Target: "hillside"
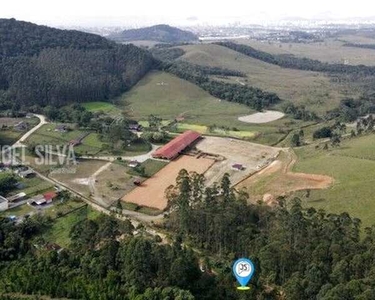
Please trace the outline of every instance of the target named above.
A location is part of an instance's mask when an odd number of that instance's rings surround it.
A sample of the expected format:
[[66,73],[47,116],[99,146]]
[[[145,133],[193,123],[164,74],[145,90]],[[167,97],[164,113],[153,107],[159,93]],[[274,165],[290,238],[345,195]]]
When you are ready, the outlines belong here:
[[154,60],[149,53],[132,45],[118,45],[99,36],[76,31],[61,30],[19,21],[12,19],[0,19],[0,105],[3,109],[15,106],[48,105],[60,106],[68,103],[110,99],[129,89],[153,67]]
[[283,68],[245,55],[228,48],[212,44],[203,44],[199,45],[188,45],[179,47],[185,51],[185,54],[178,59],[199,65],[236,70],[245,74],[245,78],[228,77],[228,79],[216,78],[222,80],[234,83],[238,82],[262,89],[264,91],[276,93],[281,98],[287,101],[291,101],[296,104],[301,104],[308,105],[309,109],[320,114],[324,114],[326,110],[335,108],[343,97],[355,96],[357,91],[353,89],[348,89],[342,84],[332,81],[327,74],[316,72]]
[[129,41],[137,41],[141,40],[146,41],[154,41],[167,43],[171,43],[190,42],[198,40],[198,36],[191,32],[183,30],[167,25],[162,24],[144,28],[127,30],[109,36],[110,39],[120,42]]

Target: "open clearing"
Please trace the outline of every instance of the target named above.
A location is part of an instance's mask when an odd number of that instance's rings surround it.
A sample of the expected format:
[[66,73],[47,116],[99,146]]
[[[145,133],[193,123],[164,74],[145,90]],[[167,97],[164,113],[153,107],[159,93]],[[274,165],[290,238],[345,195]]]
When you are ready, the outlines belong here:
[[[301,122],[294,120],[292,126],[290,118],[284,118],[268,124],[252,124],[239,121],[238,117],[256,112],[246,106],[221,100],[213,97],[206,92],[195,85],[164,72],[150,72],[134,87],[128,92],[124,94],[118,101],[120,105],[129,115],[138,120],[144,121],[152,114],[162,118],[168,123],[177,117],[184,116],[183,124],[190,124],[182,126],[203,126],[203,131],[207,126],[226,127],[231,131],[235,128],[240,131],[240,135],[246,138],[253,138],[256,142],[264,144],[274,144],[285,136],[285,131],[291,128],[298,127]],[[230,136],[238,137],[237,133],[229,132]],[[141,122],[142,126],[147,122]],[[279,129],[285,129],[284,132]]]
[[168,202],[165,196],[165,191],[170,185],[174,185],[179,172],[181,169],[185,169],[190,172],[196,172],[201,174],[205,172],[214,164],[214,160],[205,158],[197,158],[183,155],[171,162],[165,167],[155,174],[154,176],[142,183],[142,185],[134,189],[128,194],[121,199],[126,202],[134,203],[141,206],[156,208],[163,211],[167,206]]
[[91,190],[90,192],[89,180],[93,173],[106,164],[108,162],[96,160],[82,160],[76,166],[72,165],[68,168],[61,168],[56,170],[49,175],[49,177],[61,182],[67,186],[82,194],[87,197],[90,196]]
[[[332,39],[328,39],[323,42],[307,43],[287,43],[271,42],[271,43],[252,40],[241,39],[236,41],[242,44],[246,44],[260,50],[274,54],[291,54],[301,58],[304,57],[318,60],[330,63],[343,63],[353,65],[358,65],[362,64],[371,66],[375,66],[375,51],[371,49],[365,49],[354,47],[343,46],[345,42]],[[370,42],[375,44],[375,39]],[[343,40],[347,40],[343,36]]]
[[106,102],[86,102],[88,103],[83,103],[82,106],[87,110],[91,112],[102,112],[108,114],[120,114],[121,112],[121,110],[119,109],[113,104]]
[[374,198],[374,188],[375,180],[373,174],[375,174],[375,135],[369,135],[342,141],[342,145],[338,148],[325,151],[321,149],[317,150],[312,146],[300,148],[296,149],[298,160],[292,171],[327,175],[336,179],[331,188],[323,190],[313,190],[307,198],[304,192],[297,192],[296,195],[302,198],[305,202],[306,206],[314,206],[317,210],[321,208],[333,213],[337,213],[348,212],[353,216],[361,219],[365,227],[373,224],[374,220],[375,203]]
[[252,123],[259,124],[268,123],[282,118],[286,115],[284,113],[277,111],[273,111],[267,110],[269,111],[259,112],[250,115],[239,117],[238,119],[243,122],[248,123]]
[[[198,45],[190,45],[179,47],[185,50],[186,53],[179,59],[197,64],[230,69],[243,72],[248,76],[240,81],[252,86],[257,87],[270,92],[274,92],[278,94],[280,98],[303,104],[308,105],[309,109],[319,113],[324,113],[328,110],[337,106],[342,98],[358,95],[350,89],[340,84],[331,82],[329,77],[322,73],[289,69],[282,68],[278,66],[266,63],[221,46],[210,44],[202,44]],[[237,79],[233,79],[234,84]]]
[[195,123],[205,125],[211,125],[215,124],[219,125],[230,126],[243,125],[237,119],[239,115],[255,112],[244,105],[223,101],[214,97],[195,85],[170,74],[163,72],[150,72],[134,87],[129,92],[125,93],[119,101],[131,116],[139,120],[146,120],[149,115],[153,114],[164,119],[170,120],[182,115],[191,123]]
[[[219,182],[225,173],[230,173],[232,184],[237,184],[237,183],[256,171],[262,166],[266,165],[272,161],[277,155],[280,150],[279,148],[270,147],[239,140],[227,138],[211,137],[206,137],[196,145],[197,149],[203,152],[215,155],[216,154],[224,158],[224,160],[216,162],[205,174],[207,181],[206,180],[207,185],[211,185],[215,182]],[[241,164],[246,168],[241,171],[233,170],[231,165],[236,164]]]
[[325,189],[329,187],[333,184],[334,180],[333,178],[325,175],[309,174],[303,173],[295,173],[291,171],[296,161],[296,155],[290,150],[286,150],[281,152],[277,159],[268,166],[257,173],[238,184],[235,188],[245,188],[249,194],[252,202],[255,202],[262,199],[268,204],[272,204],[278,196],[285,196],[295,191],[317,189]]

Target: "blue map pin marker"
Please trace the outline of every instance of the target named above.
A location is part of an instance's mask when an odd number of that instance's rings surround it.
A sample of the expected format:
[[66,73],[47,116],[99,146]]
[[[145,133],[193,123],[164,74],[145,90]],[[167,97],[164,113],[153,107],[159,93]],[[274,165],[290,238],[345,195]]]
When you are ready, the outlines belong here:
[[249,290],[250,288],[251,287],[247,287],[248,282],[250,281],[254,274],[255,268],[254,269],[254,264],[248,259],[244,258],[240,258],[234,263],[233,268],[233,272],[237,280],[241,286],[236,289],[243,290]]

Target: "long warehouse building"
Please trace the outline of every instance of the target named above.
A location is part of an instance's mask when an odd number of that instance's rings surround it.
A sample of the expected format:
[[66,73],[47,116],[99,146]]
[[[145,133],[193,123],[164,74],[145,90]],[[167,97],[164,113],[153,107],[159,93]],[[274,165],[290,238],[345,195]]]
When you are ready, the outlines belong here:
[[193,144],[199,139],[201,138],[201,135],[197,132],[189,130],[178,136],[162,147],[155,151],[152,155],[154,158],[158,158],[172,160],[180,155],[181,152]]

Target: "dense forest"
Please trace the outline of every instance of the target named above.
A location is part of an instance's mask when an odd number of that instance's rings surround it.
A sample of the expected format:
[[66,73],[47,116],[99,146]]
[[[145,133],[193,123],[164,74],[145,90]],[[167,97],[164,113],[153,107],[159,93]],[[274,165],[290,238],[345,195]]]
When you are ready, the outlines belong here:
[[217,45],[223,46],[251,57],[269,63],[285,68],[304,70],[320,72],[347,74],[365,76],[371,75],[375,75],[375,67],[360,65],[333,64],[321,62],[321,61],[305,58],[301,58],[291,55],[287,54],[283,54],[275,55],[262,51],[256,49],[246,45],[229,42],[218,42]]
[[110,35],[108,38],[117,41],[129,41],[144,40],[161,42],[168,43],[178,43],[185,42],[198,41],[198,36],[191,32],[167,25],[161,24],[157,25],[143,28],[126,30],[121,32]]
[[118,45],[98,36],[77,31],[60,30],[11,19],[0,19],[0,107],[4,109],[14,106],[30,106],[34,104],[60,106],[70,103],[111,99],[132,87],[148,70],[154,66],[154,59],[148,52],[132,45]]
[[[42,235],[55,221],[44,217],[32,217],[17,225],[6,219],[0,219],[0,296],[22,294],[43,295],[55,298],[84,299],[118,299],[141,300],[174,299],[185,300],[201,299],[234,300],[246,299],[269,300],[273,299],[368,300],[375,298],[375,249],[375,227],[367,228],[361,233],[361,221],[346,214],[327,214],[324,210],[303,209],[299,199],[294,199],[287,205],[283,198],[279,198],[279,205],[273,208],[260,204],[248,205],[248,194],[230,189],[230,177],[226,174],[219,183],[209,188],[204,187],[204,176],[182,170],[179,174],[175,186],[171,186],[167,191],[171,212],[161,227],[175,238],[167,244],[159,238],[150,236],[140,227],[135,229],[129,221],[122,221],[103,215],[93,219],[87,218],[77,222],[70,231],[71,246],[61,251],[53,250]],[[236,283],[231,271],[231,265],[236,258],[245,256],[251,258],[256,268],[249,292],[236,291]]]
[[208,76],[233,76],[244,77],[243,73],[239,71],[226,69],[215,67],[202,66],[193,64],[187,62],[177,61],[179,62],[168,63],[164,63],[161,68],[166,71],[191,82],[197,85],[219,99],[243,104],[257,110],[261,110],[279,102],[280,98],[276,94],[263,91],[260,89],[248,86],[244,86],[239,84],[226,83],[218,80],[213,80]]

